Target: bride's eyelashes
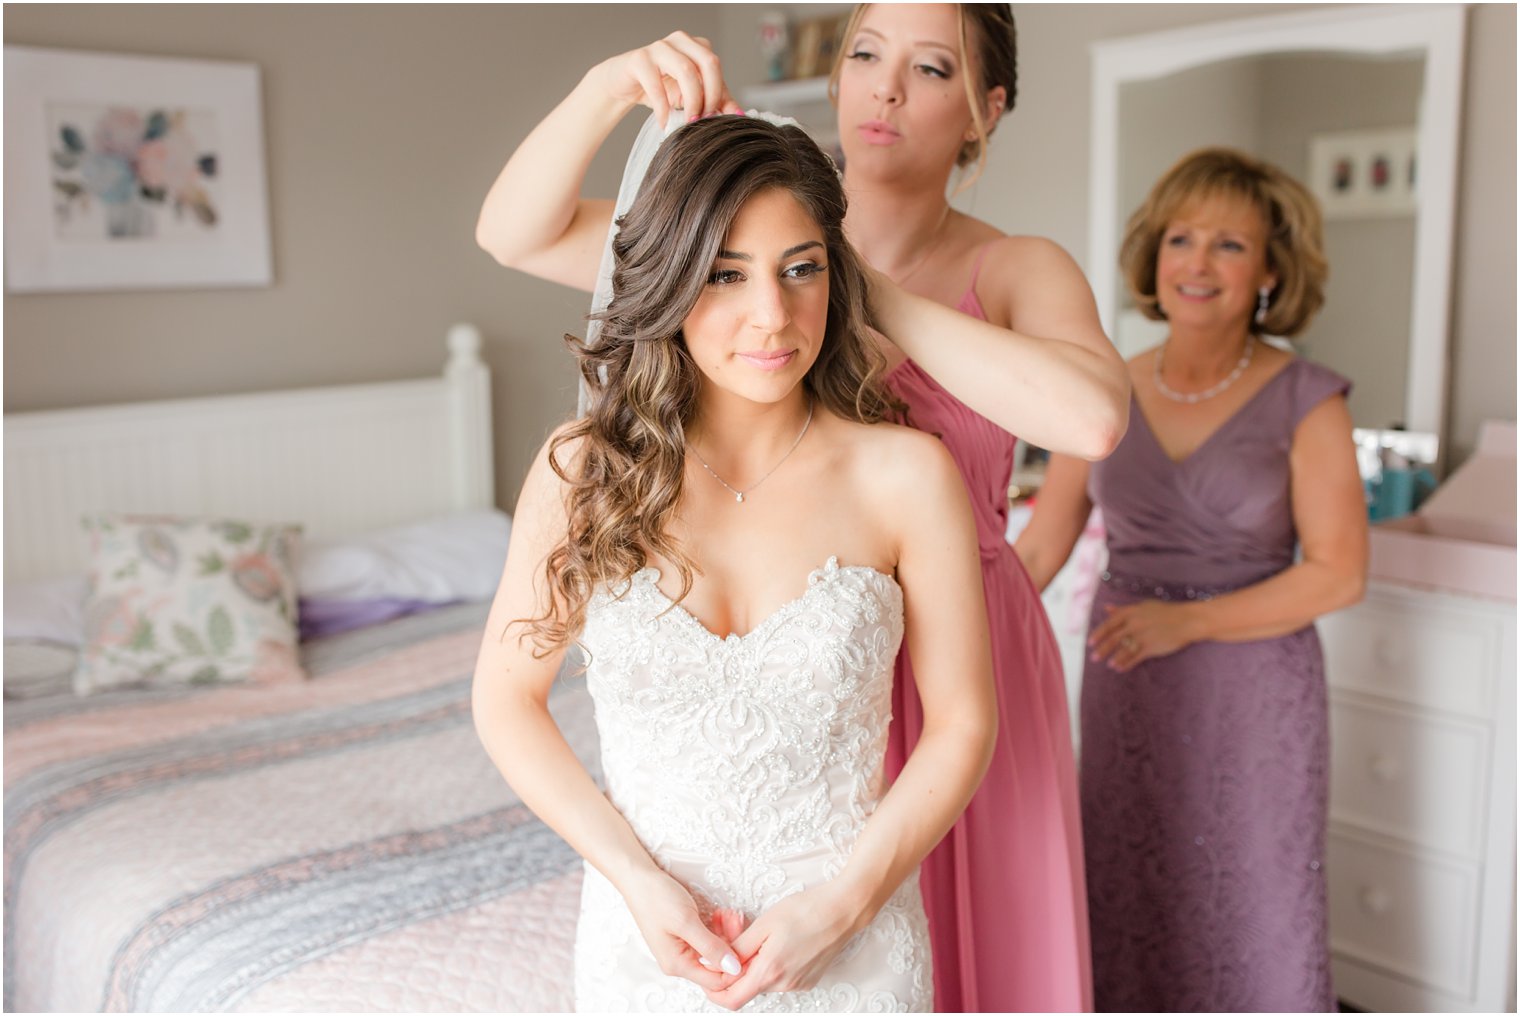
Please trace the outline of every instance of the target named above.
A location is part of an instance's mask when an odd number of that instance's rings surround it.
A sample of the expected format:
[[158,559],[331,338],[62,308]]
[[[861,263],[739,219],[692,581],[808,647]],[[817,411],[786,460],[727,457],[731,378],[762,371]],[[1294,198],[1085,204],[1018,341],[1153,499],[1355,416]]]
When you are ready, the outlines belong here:
[[804,281],[818,276],[827,270],[827,265],[814,261],[809,260],[789,266],[783,270],[783,277],[799,281]]
[[[809,260],[789,265],[782,270],[781,277],[786,280],[796,282],[804,282],[822,275],[827,269],[828,265],[815,261]],[[740,284],[746,280],[744,273],[738,269],[726,268],[717,268],[710,273],[707,280],[708,285],[715,288],[723,288]]]

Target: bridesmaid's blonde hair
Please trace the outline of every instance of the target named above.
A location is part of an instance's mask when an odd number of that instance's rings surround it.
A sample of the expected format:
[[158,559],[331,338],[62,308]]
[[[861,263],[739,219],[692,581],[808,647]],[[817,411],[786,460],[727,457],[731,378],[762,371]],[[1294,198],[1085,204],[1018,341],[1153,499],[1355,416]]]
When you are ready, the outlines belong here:
[[[985,168],[989,139],[1001,117],[1013,108],[1017,94],[1017,32],[1011,5],[1004,3],[987,4],[957,4],[960,60],[963,68],[971,67],[971,42],[975,42],[979,80],[974,82],[969,72],[962,76],[976,136],[962,145],[956,164],[963,169],[974,162],[977,168],[958,185],[957,190],[963,190],[975,183]],[[870,4],[857,4],[850,14],[839,40],[827,92],[836,105],[843,61],[848,58],[847,48]],[[986,92],[1000,85],[1006,89],[1005,104],[989,122],[984,112]]]

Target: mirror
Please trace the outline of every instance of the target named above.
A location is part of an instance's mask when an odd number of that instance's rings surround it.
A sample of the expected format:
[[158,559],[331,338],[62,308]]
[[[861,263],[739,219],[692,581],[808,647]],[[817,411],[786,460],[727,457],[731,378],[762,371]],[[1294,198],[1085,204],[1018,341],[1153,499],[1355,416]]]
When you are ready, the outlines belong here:
[[1384,428],[1394,424],[1440,435],[1445,423],[1448,313],[1464,19],[1462,7],[1351,9],[1250,19],[1095,44],[1089,273],[1106,329],[1126,357],[1165,338],[1165,326],[1134,311],[1115,262],[1126,220],[1161,174],[1187,152],[1209,144],[1236,147],[1273,162],[1305,183],[1322,203],[1330,277],[1325,308],[1294,346],[1299,352],[1353,379],[1350,407],[1357,427]]

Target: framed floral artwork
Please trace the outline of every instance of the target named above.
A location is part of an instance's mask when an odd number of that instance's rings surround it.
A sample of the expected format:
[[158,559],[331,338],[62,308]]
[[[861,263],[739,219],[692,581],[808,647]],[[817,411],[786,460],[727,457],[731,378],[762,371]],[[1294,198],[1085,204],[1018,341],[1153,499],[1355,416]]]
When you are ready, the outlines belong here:
[[1418,134],[1416,127],[1337,132],[1313,135],[1309,142],[1310,186],[1327,219],[1365,218],[1414,215],[1416,211]]
[[98,54],[5,45],[4,50],[4,229],[6,286],[11,293],[25,292],[261,286],[272,281],[259,68],[252,64]]

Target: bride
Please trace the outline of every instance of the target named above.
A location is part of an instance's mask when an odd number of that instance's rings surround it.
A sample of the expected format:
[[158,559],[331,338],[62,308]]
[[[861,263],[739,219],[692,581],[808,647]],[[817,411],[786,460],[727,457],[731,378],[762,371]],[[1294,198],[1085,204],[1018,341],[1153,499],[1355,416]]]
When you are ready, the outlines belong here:
[[[917,884],[919,863],[964,809],[988,762],[996,720],[976,532],[963,480],[935,437],[879,420],[893,411],[880,381],[884,362],[866,326],[867,271],[842,236],[845,196],[832,164],[799,129],[724,114],[682,126],[660,148],[614,242],[613,296],[595,344],[572,342],[591,396],[587,415],[558,429],[537,456],[519,497],[512,544],[475,669],[474,720],[486,750],[523,801],[585,858],[586,870],[576,948],[576,1009],[929,1010],[933,1002],[927,928]],[[596,786],[560,734],[546,703],[564,652],[573,641],[582,647],[601,740],[606,794]],[[926,729],[898,780],[884,787],[883,763],[894,661],[904,637],[918,666]]]

